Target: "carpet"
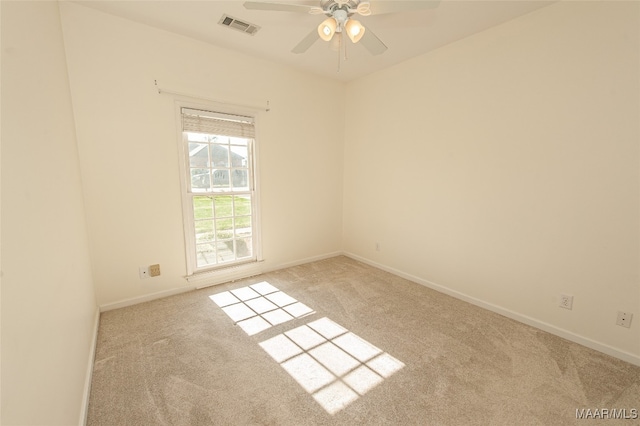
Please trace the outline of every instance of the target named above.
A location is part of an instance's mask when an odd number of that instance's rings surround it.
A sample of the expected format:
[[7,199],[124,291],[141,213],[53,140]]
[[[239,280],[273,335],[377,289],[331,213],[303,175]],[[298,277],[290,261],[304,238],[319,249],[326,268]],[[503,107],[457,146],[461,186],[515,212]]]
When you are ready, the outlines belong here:
[[628,363],[427,288],[343,256],[339,256],[108,312],[101,314],[87,425],[507,425],[640,424],[640,368]]

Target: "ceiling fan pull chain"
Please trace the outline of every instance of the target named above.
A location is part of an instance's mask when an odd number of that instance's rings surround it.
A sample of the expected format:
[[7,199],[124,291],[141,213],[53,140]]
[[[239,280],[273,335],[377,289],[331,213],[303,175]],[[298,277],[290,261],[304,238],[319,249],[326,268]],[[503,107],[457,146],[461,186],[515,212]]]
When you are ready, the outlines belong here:
[[340,72],[341,66],[341,53],[343,41],[342,38],[342,33],[338,33],[337,36],[338,34],[338,65],[337,72]]
[[347,47],[348,43],[344,42],[346,43],[342,43],[344,44],[344,60],[346,61],[348,60],[347,51]]
[[338,42],[338,60],[337,73],[341,72],[340,71],[341,59],[340,49],[341,51],[341,39],[339,39]]

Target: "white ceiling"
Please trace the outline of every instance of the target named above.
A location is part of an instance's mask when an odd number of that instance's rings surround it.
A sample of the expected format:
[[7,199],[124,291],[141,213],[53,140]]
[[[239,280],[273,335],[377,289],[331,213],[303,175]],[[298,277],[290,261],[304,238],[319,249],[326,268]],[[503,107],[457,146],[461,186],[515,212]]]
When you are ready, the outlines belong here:
[[[502,0],[496,1],[474,0],[443,0],[436,3],[437,7],[418,11],[362,17],[358,18],[368,31],[372,31],[389,47],[382,55],[373,56],[360,45],[347,41],[347,60],[342,62],[338,73],[338,53],[330,49],[327,42],[319,40],[304,54],[293,54],[290,50],[323,20],[325,16],[289,12],[246,10],[242,0],[222,1],[186,0],[91,0],[76,2],[108,13],[196,39],[221,47],[245,53],[342,81],[348,81],[390,66],[453,42],[553,3],[555,1],[529,0]],[[219,25],[218,21],[224,13],[260,26],[260,31],[253,36]],[[275,2],[319,5],[320,1],[300,1],[274,0]],[[369,0],[372,4],[393,1],[389,0]],[[430,0],[411,0],[415,2],[430,2]]]

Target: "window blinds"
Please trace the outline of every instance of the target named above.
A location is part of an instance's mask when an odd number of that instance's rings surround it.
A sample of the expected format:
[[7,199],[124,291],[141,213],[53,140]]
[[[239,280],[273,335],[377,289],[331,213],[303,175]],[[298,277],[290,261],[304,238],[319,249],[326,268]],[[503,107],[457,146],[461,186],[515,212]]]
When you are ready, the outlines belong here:
[[201,110],[182,108],[182,121],[183,131],[212,134],[233,137],[248,138],[255,139],[255,129],[254,122],[252,117],[230,115]]

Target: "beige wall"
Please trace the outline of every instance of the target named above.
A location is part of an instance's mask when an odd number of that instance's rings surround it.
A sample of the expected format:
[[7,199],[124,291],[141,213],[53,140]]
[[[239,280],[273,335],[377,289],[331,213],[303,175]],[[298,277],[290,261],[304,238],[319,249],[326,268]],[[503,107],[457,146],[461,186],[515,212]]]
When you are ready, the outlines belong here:
[[[628,355],[627,359],[640,361],[639,219],[640,215],[639,156],[640,125],[639,4],[631,2],[569,2],[556,4],[349,84],[345,109],[350,112],[345,134],[344,223],[344,251],[417,278],[423,282],[545,328]],[[618,309],[635,313],[631,330],[614,325]],[[575,295],[573,311],[558,308],[560,293]]]
[[[99,304],[106,304],[187,286],[180,189],[178,154],[174,98],[156,93],[154,81],[175,91],[244,104],[271,105],[271,112],[259,114],[258,139],[264,269],[339,251],[341,242],[343,116],[341,84],[126,20],[75,4],[60,3],[61,12],[76,121],[94,273]],[[160,262],[162,275],[158,278],[139,280],[138,266]]]
[[[127,21],[70,3],[61,3],[62,32],[56,3],[49,2],[2,2],[2,247],[2,416],[2,424],[76,424],[83,411],[83,394],[96,311],[92,281],[101,305],[187,287],[179,186],[174,99],[156,93],[153,80],[171,89],[244,103],[271,102],[272,112],[259,114],[264,269],[344,250],[355,256],[504,313],[638,362],[640,358],[640,171],[639,5],[631,2],[567,2],[551,6],[397,66],[344,85]],[[161,263],[161,278],[139,280],[138,265]],[[635,313],[631,330],[613,325],[618,309]],[[576,296],[572,312],[557,307],[560,292]]]
[[78,425],[83,411],[83,399],[97,311],[92,282],[73,116],[57,4],[52,2],[2,2],[2,64],[1,68],[2,152],[2,242],[2,275],[1,423],[7,425]]

